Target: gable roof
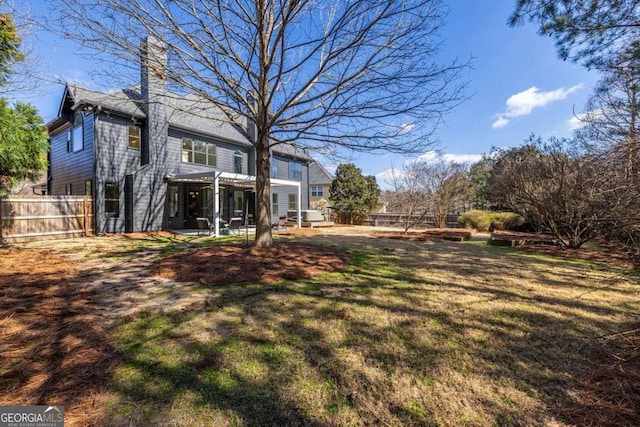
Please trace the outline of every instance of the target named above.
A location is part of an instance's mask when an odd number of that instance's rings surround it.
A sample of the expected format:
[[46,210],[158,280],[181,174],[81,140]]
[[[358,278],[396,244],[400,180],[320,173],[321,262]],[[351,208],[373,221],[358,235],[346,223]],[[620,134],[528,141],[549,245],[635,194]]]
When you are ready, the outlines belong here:
[[[228,122],[225,115],[217,106],[194,94],[188,94],[184,96],[168,92],[165,97],[165,112],[170,127],[177,128],[186,131],[231,141],[241,145],[251,145],[246,141],[243,130],[237,126]],[[99,106],[103,112],[110,113],[137,119],[144,119],[148,116],[144,112],[144,102],[139,86],[108,92],[98,92],[79,87],[66,85],[63,97],[58,112],[58,117],[47,124],[47,128],[51,131],[67,123],[70,119],[68,112],[74,110],[83,105],[92,105]],[[300,159],[310,160],[309,155],[289,144],[277,144],[273,150],[277,154]]]
[[331,184],[334,178],[334,176],[326,170],[322,164],[316,161],[315,161],[309,165],[309,185],[327,184]]

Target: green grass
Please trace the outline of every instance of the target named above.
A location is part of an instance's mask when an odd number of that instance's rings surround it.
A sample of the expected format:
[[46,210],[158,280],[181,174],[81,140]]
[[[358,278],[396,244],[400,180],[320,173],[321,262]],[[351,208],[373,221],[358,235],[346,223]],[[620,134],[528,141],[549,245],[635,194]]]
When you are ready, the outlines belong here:
[[[622,329],[635,318],[640,307],[636,285],[630,281],[610,282],[619,272],[568,260],[539,256],[473,243],[426,243],[316,236],[305,240],[341,247],[351,255],[346,270],[273,285],[252,284],[216,287],[207,291],[207,304],[195,304],[189,311],[149,311],[121,320],[113,331],[113,342],[123,358],[112,379],[108,424],[252,426],[273,425],[537,425],[567,422],[559,408],[576,404],[575,392],[583,387],[580,380],[593,366],[593,356],[601,349],[597,337]],[[179,244],[169,241],[153,246],[163,254],[177,251]]]

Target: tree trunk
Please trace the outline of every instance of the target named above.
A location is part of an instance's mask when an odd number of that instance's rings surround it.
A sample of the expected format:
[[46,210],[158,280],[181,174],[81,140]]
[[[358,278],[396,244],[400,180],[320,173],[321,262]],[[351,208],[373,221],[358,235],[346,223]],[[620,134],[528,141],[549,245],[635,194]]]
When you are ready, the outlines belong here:
[[256,147],[256,227],[255,246],[259,248],[271,248],[273,244],[271,224],[270,187],[270,169],[271,165],[268,138],[268,134],[263,132],[259,132]]

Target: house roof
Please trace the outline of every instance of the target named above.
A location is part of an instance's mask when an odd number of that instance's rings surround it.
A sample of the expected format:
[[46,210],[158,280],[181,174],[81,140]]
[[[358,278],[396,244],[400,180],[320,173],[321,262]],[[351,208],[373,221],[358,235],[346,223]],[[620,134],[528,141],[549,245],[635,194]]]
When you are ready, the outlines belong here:
[[[194,94],[189,94],[184,96],[168,92],[165,98],[165,108],[170,127],[232,141],[245,145],[249,145],[244,136],[243,130],[236,125],[229,123],[225,115],[217,106]],[[138,86],[104,93],[67,85],[62,99],[57,118],[46,124],[49,130],[55,129],[67,122],[69,118],[65,116],[65,110],[74,110],[83,105],[97,105],[104,111],[142,120],[147,117],[143,108],[143,98]],[[289,144],[279,144],[274,147],[274,152],[281,155],[309,160],[309,155]]]
[[325,169],[321,163],[315,161],[309,165],[309,185],[330,184],[334,180],[334,176]]

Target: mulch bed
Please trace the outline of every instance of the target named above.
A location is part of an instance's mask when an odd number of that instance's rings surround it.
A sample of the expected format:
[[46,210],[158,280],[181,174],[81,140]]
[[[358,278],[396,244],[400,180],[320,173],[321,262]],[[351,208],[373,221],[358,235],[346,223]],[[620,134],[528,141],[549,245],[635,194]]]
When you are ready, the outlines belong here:
[[248,282],[257,283],[274,283],[284,280],[292,280],[311,277],[321,273],[342,270],[348,257],[343,253],[333,249],[300,243],[278,242],[270,249],[260,249],[237,245],[226,245],[189,249],[164,259],[153,267],[152,274],[182,282],[196,282],[207,285],[242,283]]
[[549,235],[541,234],[506,231],[494,231],[491,236],[490,243],[494,244],[512,246],[524,251],[557,257],[561,257],[579,259],[590,261],[606,263],[622,267],[631,267],[631,262],[630,257],[619,245],[598,240],[594,241],[599,247],[599,249],[591,249],[583,247],[578,249],[562,248],[557,244],[556,239]]
[[399,231],[376,232],[372,235],[379,238],[418,241],[439,241],[443,240],[450,241],[462,241],[469,240],[472,234],[470,231],[457,229],[436,229],[432,230],[420,231],[421,232],[410,231],[406,233]]
[[82,288],[74,265],[64,258],[46,251],[12,248],[0,250],[0,361],[0,405],[62,405],[65,409],[65,425],[72,426],[100,425],[105,399],[104,389],[117,362],[117,357],[108,339],[96,302],[95,293]]
[[562,417],[573,425],[583,426],[640,426],[640,324],[634,324],[627,327],[625,331],[604,338],[602,348],[595,358],[594,369],[580,381],[581,387],[576,393],[572,403],[558,409]]

